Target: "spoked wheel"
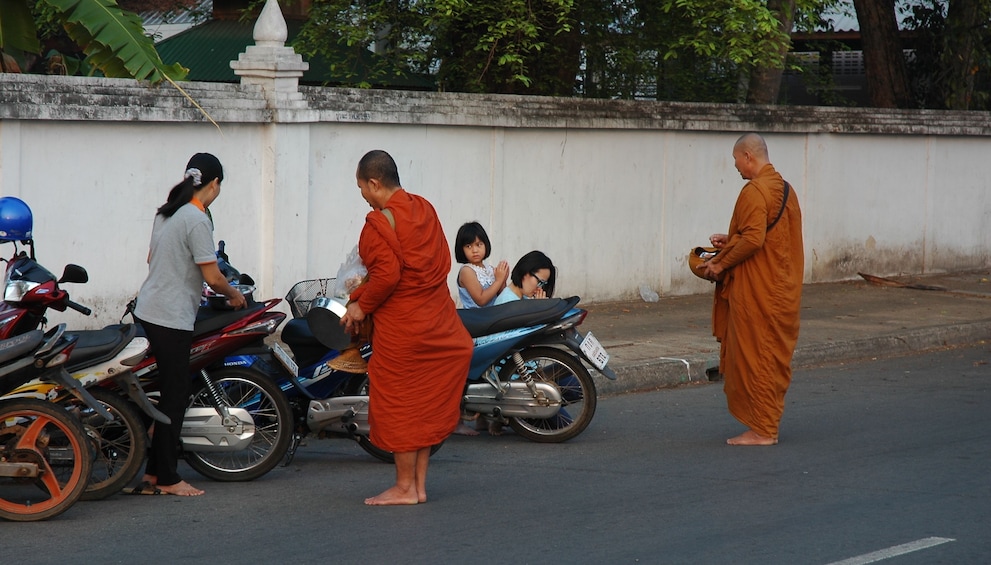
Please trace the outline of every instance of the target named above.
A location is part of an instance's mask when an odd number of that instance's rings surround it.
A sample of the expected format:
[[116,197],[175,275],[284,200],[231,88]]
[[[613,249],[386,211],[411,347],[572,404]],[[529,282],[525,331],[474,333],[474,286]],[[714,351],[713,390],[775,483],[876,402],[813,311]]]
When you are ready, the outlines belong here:
[[88,486],[82,496],[82,500],[98,500],[119,492],[137,476],[145,456],[148,442],[146,429],[141,416],[134,405],[122,396],[101,388],[93,387],[88,390],[113,416],[114,420],[108,421],[91,408],[72,398],[73,404],[79,406],[79,416],[87,435],[92,443],[95,454]]
[[[211,379],[220,392],[223,404],[231,408],[241,408],[246,410],[253,421],[254,433],[247,448],[236,451],[185,451],[185,460],[198,472],[211,479],[221,481],[247,481],[260,477],[273,469],[285,455],[289,446],[293,430],[293,414],[289,403],[283,391],[265,375],[256,371],[240,368],[227,368],[211,373]],[[214,407],[214,402],[209,391],[201,381],[198,381],[188,407]]]
[[[382,449],[378,447],[371,441],[369,437],[362,435],[356,435],[355,439],[361,448],[374,457],[386,463],[395,463],[393,452]],[[354,375],[345,386],[345,390],[344,394],[349,396],[356,395],[367,396],[369,392],[368,374]],[[431,456],[437,452],[443,444],[443,441],[431,447]]]
[[510,418],[509,423],[513,430],[523,437],[536,442],[551,443],[564,442],[582,433],[592,420],[597,404],[597,396],[595,386],[591,376],[580,360],[561,350],[549,347],[533,347],[520,352],[525,364],[533,370],[535,379],[555,384],[562,393],[562,407],[554,417],[548,419]]
[[62,513],[79,499],[87,485],[92,462],[89,444],[79,423],[62,407],[51,403],[33,399],[20,398],[0,401],[0,517],[14,521],[34,521],[47,519]]

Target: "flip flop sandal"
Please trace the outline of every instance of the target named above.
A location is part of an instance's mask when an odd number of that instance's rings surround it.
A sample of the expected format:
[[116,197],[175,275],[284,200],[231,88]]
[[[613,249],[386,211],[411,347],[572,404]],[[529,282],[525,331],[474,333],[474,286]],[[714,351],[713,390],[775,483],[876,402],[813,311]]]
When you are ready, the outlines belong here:
[[150,483],[145,481],[132,488],[126,488],[122,490],[122,494],[133,495],[166,495],[168,494]]

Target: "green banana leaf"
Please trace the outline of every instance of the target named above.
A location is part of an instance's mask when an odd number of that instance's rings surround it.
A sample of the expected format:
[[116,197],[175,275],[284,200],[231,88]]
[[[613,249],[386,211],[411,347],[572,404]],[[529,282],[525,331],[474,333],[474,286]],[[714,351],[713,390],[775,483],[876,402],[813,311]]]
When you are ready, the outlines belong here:
[[0,51],[9,51],[39,53],[40,45],[37,37],[35,23],[26,0],[0,0],[0,46]]
[[[87,56],[86,62],[98,69],[107,77],[127,77],[157,83],[163,80],[175,81],[184,79],[189,71],[177,63],[170,66],[165,65],[155,49],[152,39],[145,35],[141,20],[135,14],[122,10],[114,0],[44,0],[60,12],[63,25],[72,40],[79,45]],[[12,0],[1,0],[5,3]]]

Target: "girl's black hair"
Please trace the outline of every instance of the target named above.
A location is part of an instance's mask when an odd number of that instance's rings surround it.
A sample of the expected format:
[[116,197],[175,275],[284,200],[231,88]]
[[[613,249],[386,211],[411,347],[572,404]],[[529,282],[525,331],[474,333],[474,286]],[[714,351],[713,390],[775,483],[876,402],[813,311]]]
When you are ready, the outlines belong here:
[[[157,213],[169,218],[181,207],[191,200],[196,191],[216,179],[222,182],[224,177],[222,164],[214,155],[207,153],[197,153],[191,157],[187,165],[183,180],[172,188],[165,203],[157,211]],[[197,169],[200,174],[198,184],[195,175],[187,174],[191,169]]]
[[525,275],[530,274],[533,276],[536,271],[543,269],[549,269],[550,273],[547,284],[542,288],[549,299],[553,295],[556,279],[556,269],[549,257],[540,251],[534,250],[524,255],[517,263],[514,267],[511,273],[511,281],[517,288],[522,288],[522,280]]
[[476,238],[482,241],[486,249],[483,259],[487,259],[490,255],[491,251],[491,244],[486,232],[479,222],[473,221],[464,224],[459,228],[454,245],[455,256],[458,263],[465,264],[469,262],[464,252],[464,247],[474,242]]

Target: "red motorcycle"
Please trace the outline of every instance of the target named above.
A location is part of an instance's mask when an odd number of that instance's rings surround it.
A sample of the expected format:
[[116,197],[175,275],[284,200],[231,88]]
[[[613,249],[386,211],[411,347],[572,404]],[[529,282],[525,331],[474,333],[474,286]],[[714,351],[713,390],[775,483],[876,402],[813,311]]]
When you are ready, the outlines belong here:
[[[135,324],[117,324],[103,329],[65,332],[76,341],[64,365],[70,378],[65,384],[35,379],[3,393],[6,398],[32,398],[56,402],[70,408],[81,421],[92,444],[95,458],[83,498],[89,500],[100,499],[118,492],[139,472],[147,444],[147,431],[141,415],[135,408],[135,402],[160,420],[167,421],[153,406],[141,390],[129,368],[144,357],[147,350],[147,339],[138,336]],[[13,338],[47,326],[47,310],[63,311],[70,308],[88,315],[91,310],[69,299],[69,294],[58,286],[63,282],[84,283],[89,279],[84,268],[68,264],[59,279],[35,261],[33,242],[29,240],[30,254],[15,247],[14,256],[8,260],[4,280],[4,299],[0,306],[0,339]],[[133,403],[108,387],[117,386],[130,392]],[[92,400],[90,404],[79,400],[79,390],[85,390]]]
[[[273,380],[259,369],[224,362],[231,353],[256,350],[267,351],[264,340],[275,332],[287,315],[272,310],[282,299],[271,299],[259,304],[251,299],[252,285],[236,284],[248,300],[248,306],[241,310],[231,310],[222,295],[212,295],[206,305],[201,306],[195,323],[190,362],[193,385],[180,436],[185,460],[198,472],[209,478],[220,481],[247,481],[260,477],[276,466],[288,450],[293,431],[293,413],[286,395]],[[157,361],[150,354],[132,369],[146,393],[154,400],[157,395]]]
[[[206,294],[195,325],[190,367],[194,384],[182,431],[183,452],[190,466],[211,479],[225,481],[252,480],[270,471],[287,452],[292,435],[293,417],[286,395],[264,373],[254,368],[224,365],[224,358],[238,349],[265,348],[264,339],[273,334],[287,315],[271,311],[282,299],[273,299],[260,304],[250,300],[253,280],[235,272],[249,301],[247,309],[232,311],[223,296]],[[77,337],[77,345],[66,366],[72,375],[85,374],[100,363],[110,363],[114,367],[86,385],[114,417],[100,420],[91,409],[81,415],[102,456],[102,464],[96,465],[87,498],[99,498],[117,492],[137,474],[144,456],[147,434],[141,417],[134,409],[135,404],[153,420],[168,421],[153,405],[157,395],[157,361],[148,352],[142,328],[136,324],[116,324],[100,330],[68,332]],[[0,304],[0,339],[45,326],[47,309],[62,311],[70,308],[88,316],[92,310],[71,300],[61,283],[87,283],[87,271],[76,265],[67,265],[59,279],[35,261],[33,245],[30,254],[16,251],[6,270],[4,302]],[[133,343],[138,340],[145,342],[138,355],[133,355]],[[225,257],[222,246],[217,255]]]

